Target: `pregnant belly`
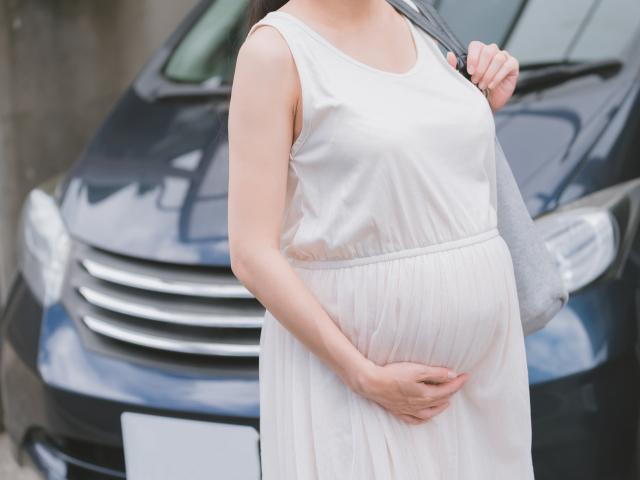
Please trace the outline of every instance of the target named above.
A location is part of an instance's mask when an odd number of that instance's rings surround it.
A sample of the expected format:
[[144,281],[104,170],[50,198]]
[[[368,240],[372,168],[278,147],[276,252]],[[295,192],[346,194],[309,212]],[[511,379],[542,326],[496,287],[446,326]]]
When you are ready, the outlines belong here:
[[511,258],[506,244],[500,235],[484,241],[452,249],[340,268],[318,269],[296,268],[297,272],[331,317],[355,346],[368,358],[379,365],[399,361],[412,361],[436,366],[444,366],[460,371],[469,371],[481,360],[493,343],[502,341],[509,321],[508,315],[514,315],[513,303],[517,301]]

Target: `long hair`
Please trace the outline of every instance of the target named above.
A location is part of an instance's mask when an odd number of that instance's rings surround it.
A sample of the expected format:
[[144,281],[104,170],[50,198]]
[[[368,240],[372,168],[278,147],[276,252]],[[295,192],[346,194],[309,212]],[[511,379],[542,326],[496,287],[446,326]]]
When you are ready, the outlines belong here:
[[251,0],[250,10],[249,17],[249,27],[250,27],[268,13],[279,8],[285,4],[288,0]]

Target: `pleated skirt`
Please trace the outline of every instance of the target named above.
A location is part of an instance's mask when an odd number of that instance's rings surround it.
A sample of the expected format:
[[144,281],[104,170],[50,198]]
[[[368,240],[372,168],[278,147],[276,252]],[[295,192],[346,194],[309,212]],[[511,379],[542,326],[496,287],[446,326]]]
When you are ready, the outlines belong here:
[[534,478],[531,455],[531,422],[527,364],[512,261],[506,241],[494,230],[456,241],[349,261],[327,262],[297,262],[292,266],[335,322],[361,353],[378,365],[406,360],[436,366],[445,366],[471,375],[461,389],[452,396],[450,406],[427,422],[418,425],[406,423],[375,402],[355,393],[267,310],[260,340],[260,449],[263,480],[529,480]]

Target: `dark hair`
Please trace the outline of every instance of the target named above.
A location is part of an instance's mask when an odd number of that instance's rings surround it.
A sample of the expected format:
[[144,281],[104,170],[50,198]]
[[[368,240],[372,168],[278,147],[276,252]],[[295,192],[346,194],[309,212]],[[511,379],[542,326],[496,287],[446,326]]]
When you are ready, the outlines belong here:
[[285,4],[288,0],[251,0],[250,10],[249,15],[249,27],[250,27],[268,13],[279,8]]

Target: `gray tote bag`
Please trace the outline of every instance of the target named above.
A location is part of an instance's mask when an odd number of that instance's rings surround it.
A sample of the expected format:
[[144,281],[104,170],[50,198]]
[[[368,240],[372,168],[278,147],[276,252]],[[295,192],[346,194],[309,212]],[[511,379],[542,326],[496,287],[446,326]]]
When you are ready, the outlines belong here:
[[[515,275],[521,319],[524,335],[540,330],[557,314],[568,301],[569,295],[552,255],[527,208],[510,166],[496,135],[496,183],[498,230],[508,246],[511,256]],[[437,40],[445,49],[454,52],[458,61],[457,70],[468,79],[469,75],[466,71],[466,51],[434,7],[426,0],[414,0],[410,5],[409,0],[386,0],[416,25]]]
[[496,136],[496,180],[498,229],[508,246],[511,254],[516,280],[520,311],[524,334],[528,335],[544,327],[568,301],[569,296],[559,271],[546,244],[529,213],[513,174],[499,141]]

